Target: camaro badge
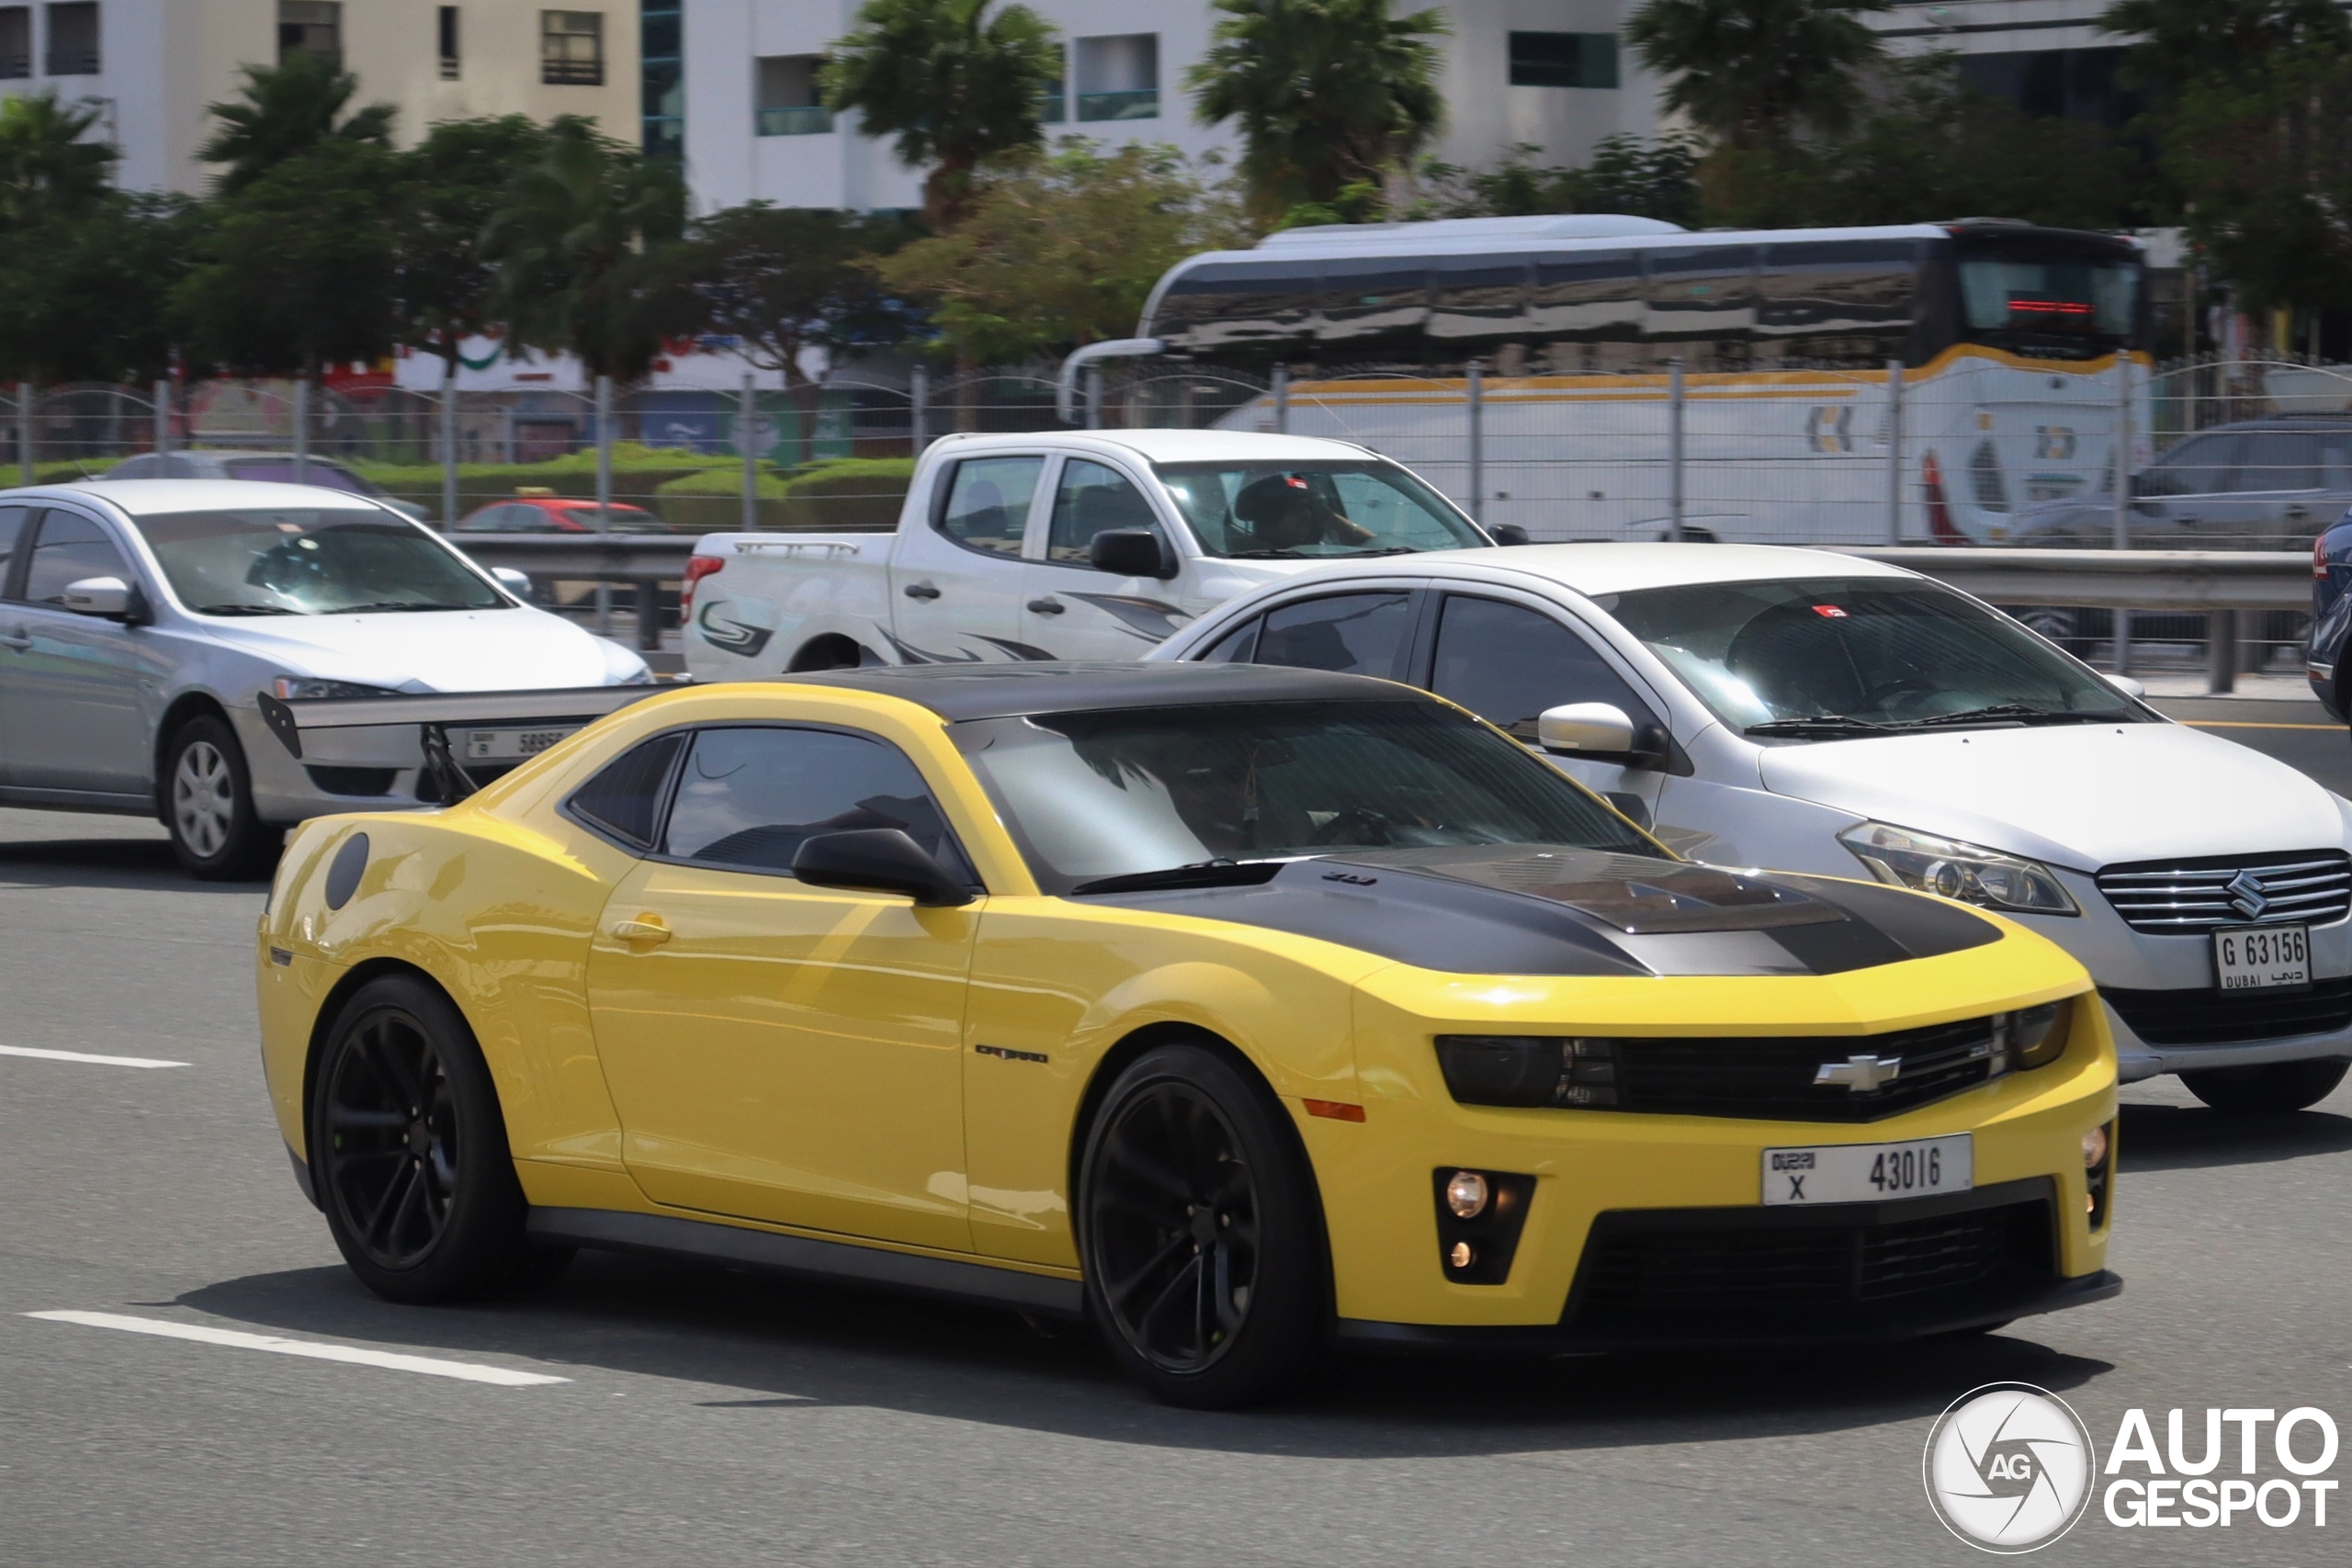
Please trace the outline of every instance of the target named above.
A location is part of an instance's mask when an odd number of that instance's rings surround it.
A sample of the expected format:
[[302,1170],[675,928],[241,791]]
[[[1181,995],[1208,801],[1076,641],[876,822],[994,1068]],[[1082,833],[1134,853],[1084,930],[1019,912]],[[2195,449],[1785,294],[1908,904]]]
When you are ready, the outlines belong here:
[[1900,1075],[1902,1057],[1883,1058],[1874,1055],[1855,1055],[1841,1063],[1825,1063],[1817,1069],[1814,1083],[1817,1086],[1843,1086],[1853,1093],[1869,1092],[1894,1080]]
[[2265,883],[2252,872],[2241,871],[2223,889],[2229,896],[2231,907],[2245,919],[2256,919],[2268,909],[2270,903]]

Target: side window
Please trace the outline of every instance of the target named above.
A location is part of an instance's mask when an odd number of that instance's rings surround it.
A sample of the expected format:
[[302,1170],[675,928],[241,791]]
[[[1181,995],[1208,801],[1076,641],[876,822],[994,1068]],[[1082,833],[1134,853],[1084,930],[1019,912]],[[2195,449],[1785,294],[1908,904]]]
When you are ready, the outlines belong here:
[[666,835],[665,851],[671,856],[763,872],[786,872],[804,840],[828,832],[869,829],[899,829],[952,869],[968,876],[969,872],[918,771],[896,747],[863,737],[813,729],[744,727],[697,730],[675,792]]
[[1532,739],[1538,716],[1547,708],[1571,703],[1607,703],[1622,708],[1638,728],[1657,723],[1655,714],[1581,636],[1552,616],[1526,607],[1478,597],[1450,594],[1444,602],[1436,644],[1431,689],[1515,735]]
[[1205,651],[1197,656],[1197,662],[1216,663],[1253,662],[1261,624],[1260,618],[1253,616],[1224,635]]
[[1339,594],[1281,606],[1265,615],[1253,662],[1398,678],[1413,629],[1412,595],[1408,592]]
[[62,605],[65,586],[87,577],[115,576],[129,583],[137,581],[124,557],[96,522],[74,513],[53,510],[43,514],[31,553],[22,598],[31,603]]
[[2192,438],[2169,450],[2142,476],[2139,493],[2154,496],[2175,496],[2218,493],[2228,484],[2234,453],[2240,443],[2237,435]]
[[1158,529],[1157,521],[1146,498],[1125,476],[1102,464],[1075,458],[1065,461],[1055,495],[1047,547],[1047,559],[1061,563],[1086,567],[1091,540],[1101,532],[1124,529]]
[[33,512],[28,507],[12,506],[0,507],[0,593],[6,593],[14,568],[20,538]]
[[604,829],[638,849],[649,849],[656,839],[661,807],[673,762],[685,741],[684,732],[671,732],[642,742],[603,769],[571,796],[569,807],[578,816]]
[[1012,556],[1019,555],[1032,498],[1039,482],[1044,464],[1042,456],[973,458],[956,464],[937,521],[938,531],[967,547]]
[[2306,431],[2263,430],[2247,433],[2236,476],[2228,488],[2236,492],[2284,491],[2315,488],[2320,482],[2316,466],[2319,456],[2317,433]]

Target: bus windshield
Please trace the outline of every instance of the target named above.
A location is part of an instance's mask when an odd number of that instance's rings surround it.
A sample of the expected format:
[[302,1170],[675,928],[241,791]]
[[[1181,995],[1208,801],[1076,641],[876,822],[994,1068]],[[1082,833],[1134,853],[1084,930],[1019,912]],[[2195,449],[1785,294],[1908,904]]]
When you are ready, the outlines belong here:
[[1409,471],[1394,464],[1341,460],[1283,464],[1262,462],[1160,464],[1156,469],[1205,553],[1229,558],[1349,558],[1480,547],[1489,542],[1456,509]]
[[1963,254],[1957,262],[1965,336],[1997,345],[2101,353],[2132,336],[2138,310],[2142,268],[2129,257],[2023,253]]

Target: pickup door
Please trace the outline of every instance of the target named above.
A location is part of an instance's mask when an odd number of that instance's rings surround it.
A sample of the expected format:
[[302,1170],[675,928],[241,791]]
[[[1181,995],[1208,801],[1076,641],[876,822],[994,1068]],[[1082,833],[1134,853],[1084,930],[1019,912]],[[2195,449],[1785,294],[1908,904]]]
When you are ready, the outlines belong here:
[[1153,578],[1114,577],[1090,565],[1090,547],[1096,534],[1112,530],[1148,529],[1161,538],[1165,558],[1182,558],[1168,545],[1168,528],[1134,477],[1103,461],[1071,455],[1059,459],[1051,499],[1037,525],[1041,536],[1023,569],[1020,638],[1061,659],[1125,660],[1141,658],[1189,618],[1175,596],[1175,583]]
[[991,661],[1044,655],[1023,649],[1019,641],[1022,548],[1047,460],[1044,455],[989,453],[947,463],[925,499],[924,514],[903,517],[891,561],[893,661],[908,663]]

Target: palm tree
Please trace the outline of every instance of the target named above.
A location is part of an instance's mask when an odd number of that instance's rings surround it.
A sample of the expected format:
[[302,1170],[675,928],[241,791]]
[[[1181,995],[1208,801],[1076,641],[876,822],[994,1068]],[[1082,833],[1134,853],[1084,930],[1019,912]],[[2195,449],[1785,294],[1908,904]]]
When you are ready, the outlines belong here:
[[648,261],[648,252],[677,240],[685,226],[684,187],[669,167],[599,133],[589,120],[567,115],[549,124],[545,150],[516,175],[481,234],[481,257],[497,270],[491,295],[492,311],[520,345],[577,355],[589,372],[630,381],[645,373],[677,321],[667,308],[678,304]]
[[1668,80],[1663,103],[1721,144],[1742,149],[1787,146],[1804,130],[1836,130],[1849,123],[1863,96],[1863,72],[1884,58],[1883,41],[1857,15],[1888,11],[1894,0],[1648,0],[1626,25],[1625,37],[1647,67]]
[[987,158],[1039,143],[1041,90],[1062,72],[1060,47],[1053,28],[1027,6],[986,0],[866,0],[857,14],[855,30],[833,43],[820,80],[824,102],[835,112],[856,111],[868,135],[894,138],[894,153],[910,169],[931,165],[924,186],[924,219],[935,231],[952,228],[968,208],[972,173]]
[[2292,54],[2341,55],[2352,47],[2352,25],[2333,0],[2116,0],[2098,20],[2099,30],[2136,39],[2130,64],[2143,85],[2173,92],[2194,78],[2225,77],[2244,79],[2262,72],[2269,61]]
[[52,89],[15,96],[0,101],[0,225],[12,229],[34,223],[48,216],[85,212],[97,205],[110,192],[109,175],[120,153],[112,144],[85,141],[85,134],[97,123],[100,111],[93,106],[62,106]]
[[1430,39],[1449,30],[1444,16],[1436,8],[1392,17],[1388,0],[1214,0],[1219,18],[1209,52],[1185,74],[1198,120],[1208,126],[1235,121],[1245,147],[1239,167],[1261,215],[1276,219],[1297,204],[1331,204],[1351,186],[1374,188],[1442,128],[1444,106],[1436,81],[1441,54]]
[[239,190],[278,164],[331,139],[390,144],[396,109],[390,104],[375,103],[345,117],[343,111],[358,89],[358,79],[327,57],[297,51],[277,67],[244,66],[241,99],[207,106],[219,127],[197,152],[204,163],[227,165],[219,184],[223,193]]

